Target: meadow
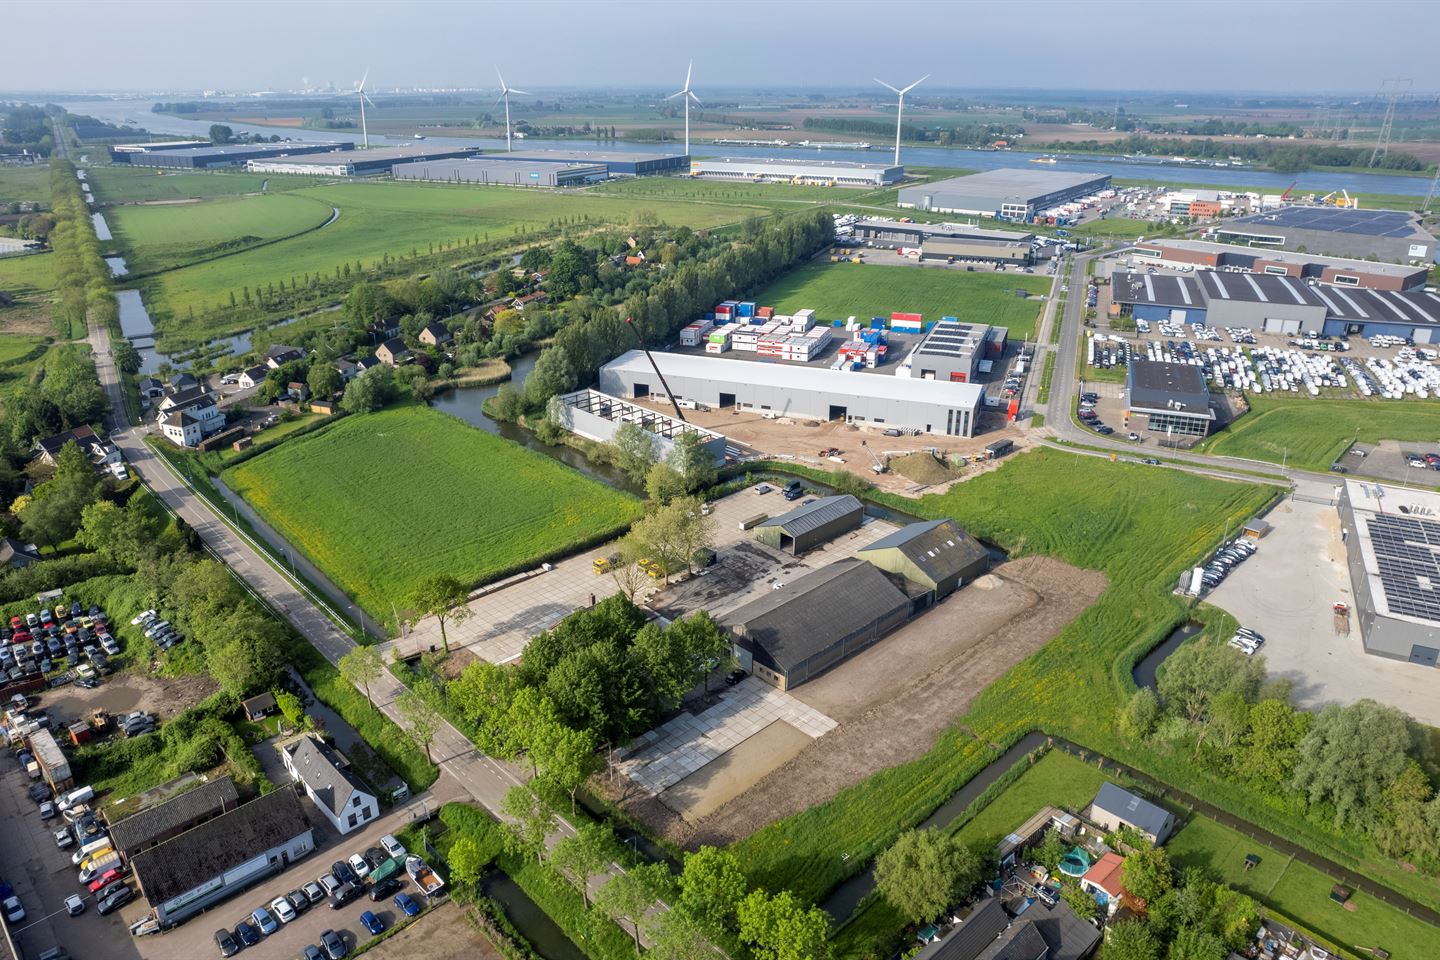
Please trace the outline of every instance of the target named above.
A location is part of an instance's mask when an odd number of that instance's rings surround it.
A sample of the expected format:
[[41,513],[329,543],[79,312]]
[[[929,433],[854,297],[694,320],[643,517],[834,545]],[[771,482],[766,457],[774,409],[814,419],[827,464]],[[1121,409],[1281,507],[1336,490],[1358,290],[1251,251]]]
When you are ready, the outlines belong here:
[[[866,263],[812,263],[801,266],[748,299],[775,307],[780,314],[811,307],[823,322],[853,316],[866,320],[873,316],[888,316],[893,312],[919,312],[928,322],[944,316],[957,316],[960,320],[1008,326],[1012,340],[1033,336],[1041,302],[1032,296],[1048,292],[1050,280],[1038,276],[1012,273],[971,273],[946,269]],[[1016,297],[1015,288],[1028,289],[1033,298]],[[882,258],[885,252],[870,254]]]
[[15,301],[10,306],[0,307],[0,332],[42,334],[51,332],[50,301],[55,289],[54,258],[52,254],[31,254],[31,255],[0,258],[0,289]]
[[48,202],[51,196],[48,164],[38,164],[27,166],[0,166],[0,206],[16,201],[39,201]]
[[122,243],[131,276],[164,270],[239,251],[252,246],[302,233],[325,224],[332,216],[332,207],[318,200],[293,193],[223,198],[195,203],[123,206],[106,211],[114,237]]
[[[470,239],[496,240],[550,227],[562,218],[581,223],[629,223],[638,209],[650,210],[661,222],[707,229],[768,212],[762,207],[710,205],[660,200],[639,206],[632,200],[548,191],[482,187],[360,182],[311,187],[291,194],[341,209],[340,219],[325,229],[231,256],[167,272],[149,281],[147,304],[156,320],[162,343],[169,334],[187,340],[202,340],[226,330],[208,326],[202,315],[243,290],[317,273],[331,276],[342,266],[362,262],[367,267],[387,255],[396,257]],[[187,317],[191,309],[201,317],[192,323]]]
[[171,201],[278,192],[317,185],[313,177],[266,175],[227,171],[174,172],[123,165],[90,167],[87,174],[94,195],[99,203],[121,203],[151,201]]
[[530,567],[623,530],[640,514],[640,503],[544,456],[422,406],[407,406],[340,420],[331,427],[294,439],[224,472],[222,480],[248,500],[279,533],[303,552],[379,621],[393,623],[394,605],[402,610],[415,585],[426,575],[443,571],[467,582],[480,582]]
[[891,192],[832,187],[719,181],[684,177],[638,177],[604,183],[586,189],[591,195],[623,197],[634,199],[665,199],[720,203],[761,204],[780,207],[801,204],[867,204],[876,202],[878,196]]
[[1390,401],[1386,400],[1250,397],[1251,411],[1204,442],[1200,448],[1204,453],[1261,460],[1322,472],[1355,440],[1366,443],[1391,440],[1425,443],[1427,450],[1440,439],[1440,405],[1422,400]]

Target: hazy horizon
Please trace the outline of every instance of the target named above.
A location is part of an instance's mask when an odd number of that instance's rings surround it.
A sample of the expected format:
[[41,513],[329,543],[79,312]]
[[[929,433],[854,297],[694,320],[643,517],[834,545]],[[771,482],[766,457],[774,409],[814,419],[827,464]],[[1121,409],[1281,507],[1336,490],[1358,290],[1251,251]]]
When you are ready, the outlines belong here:
[[354,2],[111,2],[100,0],[25,0],[5,6],[9,32],[17,38],[65,36],[63,61],[42,43],[13,43],[0,74],[0,90],[121,93],[216,90],[235,92],[353,86],[368,67],[372,88],[493,89],[496,65],[514,86],[556,90],[678,88],[693,56],[695,90],[865,88],[876,75],[898,84],[930,72],[927,90],[1049,90],[1297,95],[1373,95],[1386,77],[1409,77],[1418,96],[1440,91],[1440,64],[1432,38],[1440,34],[1440,4],[1409,0],[1289,2],[1036,2],[1025,4],[934,2],[882,5],[855,1],[733,0],[724,4],[534,0],[526,3]]

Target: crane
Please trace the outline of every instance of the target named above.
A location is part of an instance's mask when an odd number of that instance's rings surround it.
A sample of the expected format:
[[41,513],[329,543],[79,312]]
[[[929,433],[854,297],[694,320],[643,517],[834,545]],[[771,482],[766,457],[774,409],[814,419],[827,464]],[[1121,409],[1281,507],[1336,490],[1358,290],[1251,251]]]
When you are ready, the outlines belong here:
[[656,362],[650,352],[639,330],[635,325],[632,317],[627,316],[625,321],[634,334],[641,349],[645,354],[658,378],[660,383],[673,406],[676,416],[680,421],[688,423],[678,403],[671,392]]
[[1283,204],[1289,197],[1291,192],[1299,181],[1292,183],[1284,192],[1280,197],[1280,200]]

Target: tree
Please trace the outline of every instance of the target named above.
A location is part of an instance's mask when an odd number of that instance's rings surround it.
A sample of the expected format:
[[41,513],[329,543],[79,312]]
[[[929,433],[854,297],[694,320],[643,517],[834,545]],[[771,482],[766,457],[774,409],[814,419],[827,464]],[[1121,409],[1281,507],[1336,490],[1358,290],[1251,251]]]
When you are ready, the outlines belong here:
[[434,615],[439,626],[445,653],[450,653],[446,628],[447,622],[459,625],[469,618],[471,611],[467,604],[469,589],[452,575],[437,572],[424,578],[411,594],[410,604],[421,617]]
[[593,733],[587,730],[575,730],[556,721],[544,725],[537,742],[531,746],[531,755],[541,776],[565,790],[570,796],[574,813],[577,790],[599,765],[596,755],[597,747]]
[[452,844],[446,859],[450,872],[450,878],[454,889],[468,893],[473,890],[489,861],[487,853],[475,837],[468,835],[462,835]]
[[1122,732],[1132,739],[1142,740],[1148,737],[1153,731],[1160,714],[1160,705],[1154,691],[1148,688],[1141,688],[1135,692],[1125,706],[1120,711],[1119,724]]
[[674,511],[675,536],[676,546],[686,561],[687,571],[692,569],[694,561],[704,549],[712,549],[715,537],[715,520],[704,511],[702,502],[699,498],[691,497],[673,502],[667,509]]
[[610,847],[614,838],[608,827],[599,822],[587,822],[579,825],[575,835],[565,838],[556,843],[551,852],[551,864],[566,877],[582,894],[582,898],[586,906],[590,906],[589,885],[590,879],[606,871],[611,865]]
[[729,922],[746,893],[747,883],[737,857],[730,851],[702,845],[697,851],[685,854],[680,881],[680,893],[677,909],[701,925],[712,930],[722,929]]
[[109,501],[98,500],[85,506],[81,513],[80,527],[75,536],[81,543],[105,557],[128,566],[134,566],[143,546],[153,541],[152,525],[144,512],[139,498],[133,498],[124,509]]
[[37,487],[33,496],[20,514],[22,531],[27,539],[54,547],[76,535],[80,527],[85,507],[95,501],[100,491],[100,480],[89,461],[73,440],[65,444],[56,458],[56,469],[51,479]]
[[388,366],[380,365],[367,370],[355,378],[346,387],[340,404],[348,413],[361,414],[374,412],[384,407],[392,399],[394,388],[394,374]]
[[1385,790],[1382,821],[1375,832],[1376,841],[1384,852],[1397,859],[1418,860],[1432,860],[1440,851],[1440,844],[1435,829],[1426,819],[1426,804],[1432,799],[1433,791],[1426,775],[1417,761],[1409,759],[1400,774]]
[[1227,956],[1229,952],[1223,938],[1212,930],[1194,926],[1188,926],[1180,929],[1169,947],[1166,960],[1218,960]]
[[1156,900],[1173,887],[1173,871],[1168,854],[1162,847],[1148,847],[1134,850],[1126,856],[1122,868],[1123,886],[1134,896],[1148,903]]
[[1104,954],[1106,960],[1159,960],[1161,945],[1159,939],[1144,921],[1136,919],[1119,922],[1109,926],[1105,937]]
[[516,856],[533,857],[539,862],[544,862],[546,837],[556,828],[558,822],[555,812],[544,799],[529,786],[517,785],[509,790],[502,799],[500,812],[504,820],[505,846],[507,851]]
[[1237,649],[1215,643],[1193,643],[1182,646],[1167,659],[1158,686],[1160,698],[1167,708],[1174,710],[1195,723],[1207,718],[1211,704],[1215,698],[1226,692],[1236,692],[1247,702],[1254,702],[1265,677],[1264,657],[1246,655]]
[[649,578],[648,572],[639,564],[646,556],[644,547],[636,542],[634,538],[628,535],[620,542],[616,557],[610,562],[609,571],[618,588],[626,599],[633,602],[640,589],[645,585]]
[[1230,689],[1214,699],[1204,733],[1206,739],[1212,740],[1221,749],[1228,752],[1237,745],[1249,728],[1249,715],[1251,707],[1240,693]]
[[433,762],[430,749],[435,735],[442,721],[441,716],[422,695],[413,690],[405,690],[395,701],[396,708],[401,717],[402,725],[412,740],[424,750],[427,760]]
[[828,960],[834,954],[828,942],[829,915],[817,907],[807,907],[789,891],[783,891],[772,897],[757,888],[742,900],[737,909],[740,938],[752,945],[756,960]]
[[370,690],[370,684],[379,678],[385,670],[382,657],[373,647],[357,645],[340,658],[337,665],[341,676],[348,682],[363,689],[372,708],[374,703]]
[[1236,757],[1236,772],[1255,784],[1267,786],[1290,783],[1299,755],[1299,744],[1308,732],[1314,717],[1310,713],[1293,709],[1288,703],[1273,699],[1262,699],[1249,712],[1249,726]]
[[1049,871],[1055,871],[1065,854],[1066,844],[1058,831],[1052,827],[1046,831],[1041,840],[1032,853],[1034,860],[1042,865]]
[[277,706],[282,716],[290,727],[297,729],[303,726],[305,715],[304,707],[298,696],[287,690],[277,690],[275,695]]
[[705,933],[694,920],[678,911],[672,910],[660,914],[653,925],[650,944],[645,955],[648,960],[714,960],[717,954],[715,946],[706,938]]
[[674,498],[685,495],[686,490],[685,478],[666,462],[658,462],[650,466],[644,480],[647,497],[656,504],[669,504]]
[[1310,731],[1301,742],[1292,782],[1294,788],[1305,793],[1312,806],[1328,805],[1333,808],[1336,827],[1352,824],[1366,827],[1377,820],[1387,787],[1403,773],[1412,742],[1405,715],[1395,708],[1365,698],[1347,706],[1333,705],[1325,707],[1314,721]]
[[233,141],[233,129],[226,125],[217,123],[210,126],[209,131],[210,140],[217,144],[227,144]]
[[1100,912],[1100,908],[1094,897],[1079,887],[1077,883],[1063,883],[1061,890],[1061,897],[1082,920],[1094,920],[1098,918]]
[[205,645],[208,670],[225,692],[235,699],[241,699],[257,689],[271,684],[284,664],[288,644],[281,628],[273,621],[256,619],[250,610],[236,609],[213,632],[228,639],[212,640]]
[[333,364],[322,361],[318,361],[311,364],[308,372],[306,381],[311,396],[318,399],[328,399],[340,391],[344,385],[343,378]]
[[981,864],[978,856],[951,837],[936,830],[907,830],[890,847],[876,858],[875,871],[876,889],[909,920],[920,922],[932,920],[969,890],[979,879]]
[[617,924],[622,920],[627,920],[638,951],[640,947],[640,927],[646,915],[655,905],[656,898],[649,888],[646,878],[638,868],[613,875],[596,893],[596,907]]
[[651,467],[658,462],[659,458],[653,434],[639,424],[632,421],[625,421],[617,427],[610,442],[616,451],[616,465],[636,484],[644,483]]
[[701,610],[685,618],[673,621],[666,633],[678,634],[680,641],[678,645],[684,656],[689,679],[686,689],[694,685],[695,679],[702,679],[708,694],[708,680],[715,670],[730,669],[735,661],[733,637],[717,623],[707,611]]
[[717,476],[716,460],[713,454],[703,446],[699,434],[687,429],[676,438],[667,460],[674,470],[683,477],[688,491],[694,492],[713,485]]
[[505,668],[487,661],[476,659],[466,666],[460,676],[449,682],[446,695],[478,729],[477,745],[487,754],[504,759],[514,759],[519,749],[505,728],[505,721],[515,693],[512,673]]

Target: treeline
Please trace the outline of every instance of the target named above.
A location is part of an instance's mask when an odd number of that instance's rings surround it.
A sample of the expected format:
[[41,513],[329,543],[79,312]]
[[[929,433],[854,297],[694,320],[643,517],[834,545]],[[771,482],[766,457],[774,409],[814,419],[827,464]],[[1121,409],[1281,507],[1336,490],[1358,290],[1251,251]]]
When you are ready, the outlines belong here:
[[[996,140],[1014,137],[1024,133],[1024,128],[1018,124],[978,122],[951,126],[921,126],[913,124],[901,124],[901,136],[905,141],[931,143],[946,146],[988,146]],[[894,135],[895,127],[892,122],[885,120],[854,118],[806,117],[802,126],[807,129],[889,138]]]
[[[1297,172],[1316,166],[1367,168],[1372,150],[1364,148],[1309,144],[1286,140],[1244,140],[1168,139],[1139,135],[1133,135],[1118,141],[1102,142],[1093,140],[1026,145],[1033,148],[1067,152],[1116,153],[1141,153],[1156,156],[1182,156],[1203,159],[1225,159],[1236,157],[1249,162],[1263,162],[1278,172]],[[1377,165],[1381,170],[1423,171],[1427,166],[1413,154],[1392,150]]]
[[[525,385],[525,401],[533,409],[542,409],[550,397],[592,381],[602,365],[636,345],[635,329],[652,345],[667,342],[687,324],[725,298],[759,288],[814,254],[833,239],[833,221],[828,211],[819,209],[764,221],[752,219],[743,224],[742,237],[712,257],[678,265],[644,295],[627,298],[618,308],[579,303],[576,320],[558,331],[552,345],[544,349]],[[628,328],[625,318],[634,318],[635,331]]]
[[57,334],[64,339],[84,337],[91,321],[118,332],[118,304],[111,288],[109,270],[103,259],[90,215],[84,201],[74,165],[67,160],[54,160],[51,165],[50,177],[53,226],[50,234],[58,301],[52,313]]
[[1284,680],[1266,680],[1265,660],[1213,642],[1183,646],[1168,659],[1156,693],[1146,689],[1137,691],[1118,717],[1122,733],[1168,752],[1185,755],[1199,768],[1250,789],[1264,805],[1293,812],[1322,826],[1367,835],[1384,854],[1433,874],[1440,873],[1440,806],[1426,764],[1432,763],[1424,731],[1397,709],[1368,700],[1326,707],[1317,714],[1295,709],[1289,702],[1290,684]]
[[61,109],[52,105],[43,107],[14,103],[3,104],[3,114],[0,118],[0,136],[3,140],[7,152],[29,151],[48,157],[53,149],[53,129],[51,123],[51,113]]

